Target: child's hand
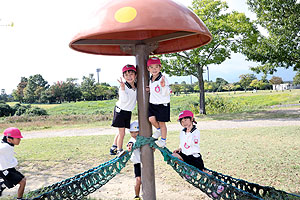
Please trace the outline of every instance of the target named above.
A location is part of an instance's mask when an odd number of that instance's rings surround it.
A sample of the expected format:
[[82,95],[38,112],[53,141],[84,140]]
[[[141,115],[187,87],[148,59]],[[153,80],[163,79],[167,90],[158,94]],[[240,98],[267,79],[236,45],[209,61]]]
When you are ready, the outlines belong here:
[[162,76],[161,82],[160,83],[162,87],[165,87],[165,76]]
[[181,152],[181,148],[174,150],[173,153],[177,153]]
[[146,86],[146,92],[150,93],[148,92],[150,92],[150,87],[148,86]]
[[120,84],[121,90],[125,90],[125,85],[122,79],[122,78],[121,76],[119,81],[117,78],[117,80]]

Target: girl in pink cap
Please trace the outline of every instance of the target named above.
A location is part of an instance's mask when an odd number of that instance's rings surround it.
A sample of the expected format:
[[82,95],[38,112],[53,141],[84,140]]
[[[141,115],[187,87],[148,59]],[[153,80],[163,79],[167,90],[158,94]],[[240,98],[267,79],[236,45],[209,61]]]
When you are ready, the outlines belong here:
[[19,184],[18,194],[17,198],[18,200],[22,200],[23,195],[25,188],[26,183],[26,179],[23,174],[22,174],[14,168],[17,166],[18,162],[16,158],[14,156],[15,152],[14,151],[14,145],[19,145],[22,137],[20,130],[16,128],[12,127],[8,128],[4,131],[4,136],[0,144],[0,176],[4,181],[0,183],[0,196],[1,196],[4,189],[5,189],[4,185],[8,188],[12,188],[18,184]]
[[[179,121],[183,128],[183,129],[180,133],[180,144],[178,149],[174,150],[172,155],[185,162],[197,168],[202,171],[203,171],[207,173],[209,172],[205,169],[201,154],[200,153],[200,132],[193,123],[197,124],[197,123],[192,112],[188,110],[185,110],[179,113],[179,115],[178,121]],[[218,197],[220,193],[224,190],[224,186],[220,185],[219,185],[216,190],[217,191],[212,192],[211,195],[216,198]],[[215,182],[212,183],[216,186]]]
[[110,149],[110,155],[116,155],[120,157],[126,152],[122,149],[125,132],[125,128],[130,128],[130,123],[131,119],[132,111],[135,108],[137,96],[136,81],[136,70],[135,66],[127,64],[122,69],[123,77],[126,81],[124,83],[121,76],[118,82],[120,83],[119,94],[119,99],[116,103],[114,110],[114,115],[113,119],[112,126],[118,128],[118,132],[115,137],[112,147]]

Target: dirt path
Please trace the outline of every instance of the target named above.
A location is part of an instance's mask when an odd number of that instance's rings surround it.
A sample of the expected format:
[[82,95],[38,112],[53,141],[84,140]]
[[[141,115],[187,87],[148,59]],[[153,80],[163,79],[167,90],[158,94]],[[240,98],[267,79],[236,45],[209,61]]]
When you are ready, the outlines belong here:
[[[122,173],[115,177],[107,184],[90,196],[99,199],[116,199],[120,200],[127,199],[133,199],[134,195],[133,190],[135,179],[133,178],[132,165],[130,164],[123,169]],[[34,190],[43,186],[51,184],[62,180],[66,178],[71,177],[75,174],[80,173],[92,167],[82,163],[81,163],[68,166],[72,168],[65,169],[65,166],[61,166],[57,165],[53,168],[46,169],[41,171],[37,170],[36,173],[24,174],[29,177],[26,190]],[[201,121],[197,124],[198,129],[202,130],[215,129],[231,129],[236,128],[259,127],[282,126],[300,126],[300,116],[299,118],[287,119],[273,119],[251,120],[223,120]],[[171,200],[182,199],[178,197],[184,197],[185,200],[205,200],[210,199],[197,188],[195,188],[184,181],[177,184],[173,187],[158,173],[155,178],[156,180],[156,189],[157,199]],[[75,136],[98,135],[111,135],[116,133],[116,129],[109,127],[107,128],[97,128],[77,129],[51,130],[23,132],[25,139],[48,137],[64,137]],[[177,131],[181,129],[181,126],[177,123],[167,123],[168,131]],[[4,191],[3,195],[6,196],[12,194],[16,194],[17,188]],[[35,171],[36,166],[26,166],[33,169],[29,171]],[[174,172],[170,172],[176,176]]]
[[[197,128],[201,130],[205,130],[228,129],[236,128],[259,127],[282,126],[300,126],[300,117],[296,119],[273,119],[251,120],[221,120],[201,121],[197,124]],[[54,130],[47,130],[37,131],[23,132],[24,136],[24,139],[40,138],[49,137],[63,137],[76,136],[99,135],[114,135],[117,129],[110,127],[105,128],[101,127],[101,128],[72,129]],[[178,131],[182,129],[179,123],[167,123],[168,131]],[[300,112],[299,115],[300,116]]]

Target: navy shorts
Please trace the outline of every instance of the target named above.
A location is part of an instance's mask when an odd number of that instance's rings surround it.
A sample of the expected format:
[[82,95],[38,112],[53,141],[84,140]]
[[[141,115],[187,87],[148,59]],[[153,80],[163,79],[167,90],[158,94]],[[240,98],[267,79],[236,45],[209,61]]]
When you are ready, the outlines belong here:
[[158,122],[169,122],[170,120],[170,103],[164,104],[155,104],[149,103],[149,112],[148,117],[156,116],[155,117]]
[[20,182],[24,177],[24,175],[22,174],[14,168],[9,168],[9,169],[1,171],[0,172],[0,177],[4,180],[4,184],[9,188],[13,188],[15,186],[20,183]]
[[200,155],[199,157],[195,157],[192,155],[187,155],[181,152],[177,153],[182,157],[184,162],[186,162],[186,163],[191,165],[197,168],[202,171],[204,170],[204,162],[203,162],[201,154],[198,155]]
[[141,177],[141,164],[140,163],[136,163],[135,165],[134,163],[134,169],[135,177]]
[[130,124],[132,112],[130,111],[121,110],[119,107],[115,106],[114,111],[114,115],[112,125],[113,127],[122,128],[128,128],[128,129],[130,128]]

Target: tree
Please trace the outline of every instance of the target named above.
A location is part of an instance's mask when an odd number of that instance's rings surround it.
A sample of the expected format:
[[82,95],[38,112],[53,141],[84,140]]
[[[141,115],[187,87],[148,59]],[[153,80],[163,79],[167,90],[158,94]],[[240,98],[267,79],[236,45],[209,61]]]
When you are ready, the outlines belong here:
[[293,84],[296,85],[300,84],[300,71],[298,71],[294,77],[293,80]]
[[83,80],[81,84],[81,90],[83,98],[88,101],[92,100],[96,100],[96,82],[93,76],[94,76],[93,74],[89,74],[89,77],[83,76]]
[[217,91],[219,92],[223,90],[225,85],[229,84],[228,83],[225,79],[221,78],[216,78],[216,83]]
[[12,96],[13,94],[14,100],[15,100],[21,103],[23,102],[24,98],[24,90],[27,85],[28,81],[29,80],[25,77],[21,77],[21,80],[19,84],[18,85],[16,90],[13,90]]
[[300,53],[299,49],[300,39],[300,4],[295,0],[247,0],[247,4],[250,6],[250,10],[256,14],[257,18],[256,23],[268,31],[268,36],[259,35],[252,43],[247,43],[243,53],[247,56],[249,60],[261,62],[261,66],[250,68],[257,73],[261,72],[273,74],[279,67],[287,68],[292,67],[295,71],[300,69]]
[[281,77],[273,76],[272,77],[269,81],[271,84],[275,85],[283,83],[283,81]]
[[241,81],[239,81],[242,87],[243,87],[245,91],[245,93],[247,89],[250,85],[252,81],[256,79],[255,75],[253,74],[243,74],[239,76],[240,80]]
[[204,85],[203,72],[206,67],[211,64],[220,64],[230,57],[232,51],[237,52],[239,51],[239,44],[243,43],[247,43],[246,40],[251,41],[251,36],[256,34],[257,30],[250,21],[243,13],[239,13],[235,11],[230,13],[226,12],[227,8],[228,8],[227,3],[220,0],[193,0],[191,9],[196,13],[205,24],[211,33],[213,38],[213,40],[208,44],[202,47],[186,51],[164,55],[163,59],[163,66],[162,70],[171,76],[173,75],[178,76],[183,76],[192,75],[198,79],[200,98],[199,100],[200,114],[206,114],[205,107],[205,100]]
[[175,84],[170,84],[171,89],[175,96],[176,94],[178,96],[180,93],[181,88],[180,84],[179,84],[175,82]]
[[48,82],[44,80],[44,79],[41,74],[37,74],[29,77],[28,82],[25,88],[24,89],[24,100],[29,103],[40,102],[41,100],[41,93],[49,87]]

